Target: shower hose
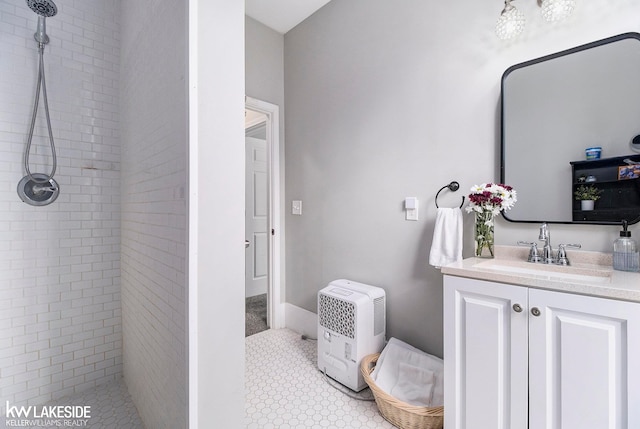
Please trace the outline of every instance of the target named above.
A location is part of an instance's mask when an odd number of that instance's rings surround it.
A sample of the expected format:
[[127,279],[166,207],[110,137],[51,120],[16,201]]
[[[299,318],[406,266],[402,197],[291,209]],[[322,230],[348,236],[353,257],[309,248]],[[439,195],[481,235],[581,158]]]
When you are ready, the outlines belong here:
[[[49,112],[46,88],[44,66],[44,44],[40,44],[39,49],[39,63],[37,84],[30,128],[28,135],[27,143],[25,148],[24,163],[24,167],[29,179],[36,183],[41,184],[49,182],[53,177],[56,171],[57,159]],[[40,91],[42,87],[43,98],[50,145],[52,156],[52,168],[50,174],[45,179],[38,179],[33,176],[30,170],[29,161],[31,146],[34,130],[39,101]]]

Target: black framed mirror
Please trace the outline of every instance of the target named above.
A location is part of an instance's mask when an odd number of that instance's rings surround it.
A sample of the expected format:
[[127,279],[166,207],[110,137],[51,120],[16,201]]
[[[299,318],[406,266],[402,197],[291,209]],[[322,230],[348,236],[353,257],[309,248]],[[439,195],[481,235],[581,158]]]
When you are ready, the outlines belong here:
[[[623,219],[631,223],[640,222],[640,150],[637,143],[640,139],[640,33],[626,33],[512,66],[503,73],[501,85],[501,182],[513,186],[518,194],[518,202],[512,210],[504,213],[506,219],[513,222],[619,224]],[[574,196],[582,187],[595,188],[599,198],[592,209],[584,208]],[[599,159],[592,159],[597,151],[592,151],[587,155],[588,148],[600,147]]]

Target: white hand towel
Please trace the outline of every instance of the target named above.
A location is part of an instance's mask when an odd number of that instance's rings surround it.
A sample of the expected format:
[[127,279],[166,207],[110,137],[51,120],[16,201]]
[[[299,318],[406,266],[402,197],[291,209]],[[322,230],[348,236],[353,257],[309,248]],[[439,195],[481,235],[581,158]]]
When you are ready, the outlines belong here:
[[438,268],[446,265],[450,263],[462,260],[463,224],[462,211],[458,208],[438,208],[437,211],[432,244],[429,260],[430,264]]

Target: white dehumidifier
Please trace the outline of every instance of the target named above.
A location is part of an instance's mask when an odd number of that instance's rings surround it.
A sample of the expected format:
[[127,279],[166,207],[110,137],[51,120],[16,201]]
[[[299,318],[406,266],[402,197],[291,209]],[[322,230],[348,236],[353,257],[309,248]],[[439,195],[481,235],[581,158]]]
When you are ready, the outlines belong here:
[[386,331],[385,308],[385,291],[381,288],[342,279],[334,281],[318,292],[318,358],[318,368],[328,376],[358,393],[367,386],[360,371],[360,365],[362,358],[370,354],[382,352],[384,345]]

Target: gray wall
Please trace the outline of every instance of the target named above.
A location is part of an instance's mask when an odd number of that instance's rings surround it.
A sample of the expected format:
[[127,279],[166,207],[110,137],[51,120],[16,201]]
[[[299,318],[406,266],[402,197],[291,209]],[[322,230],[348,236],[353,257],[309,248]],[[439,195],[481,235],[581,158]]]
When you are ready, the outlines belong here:
[[[287,215],[286,268],[287,302],[316,312],[316,292],[335,278],[346,278],[383,287],[387,293],[388,336],[398,337],[434,354],[442,355],[442,275],[427,263],[435,216],[434,194],[452,179],[461,182],[461,191],[441,194],[441,206],[455,206],[472,185],[498,179],[499,87],[502,72],[512,64],[627,31],[639,31],[640,5],[626,0],[581,2],[570,21],[552,26],[543,22],[534,1],[517,5],[529,19],[527,33],[518,41],[504,44],[494,36],[494,26],[502,4],[471,1],[441,3],[419,1],[335,0],[285,35],[285,101],[287,108],[286,147],[286,205],[293,199],[303,199],[304,216]],[[554,243],[579,241],[589,250],[610,251],[616,228],[552,225]],[[511,224],[499,219],[496,235],[498,244],[513,244],[518,240],[537,238],[537,225]],[[420,198],[420,219],[416,222],[404,221],[403,198],[411,196]],[[471,215],[465,215],[465,256],[471,256]]]
[[284,65],[283,61],[284,47],[284,36],[245,15],[245,77],[246,95],[264,101],[281,106],[281,117],[284,101]]

